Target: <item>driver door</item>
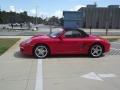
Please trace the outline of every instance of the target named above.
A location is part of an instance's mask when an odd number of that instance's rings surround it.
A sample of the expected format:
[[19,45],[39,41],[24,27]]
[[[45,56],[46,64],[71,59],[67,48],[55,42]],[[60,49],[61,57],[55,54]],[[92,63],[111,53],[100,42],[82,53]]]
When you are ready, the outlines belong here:
[[83,43],[83,38],[81,38],[81,33],[77,30],[68,30],[70,31],[66,31],[63,36],[63,38],[60,43],[60,45],[62,48],[61,47],[61,52],[67,54],[76,54],[81,52],[81,47]]

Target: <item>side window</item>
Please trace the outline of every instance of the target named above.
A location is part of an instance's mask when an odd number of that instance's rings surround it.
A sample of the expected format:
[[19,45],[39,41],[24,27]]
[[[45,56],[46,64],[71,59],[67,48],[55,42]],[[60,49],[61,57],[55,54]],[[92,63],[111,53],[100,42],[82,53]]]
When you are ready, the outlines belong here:
[[80,38],[88,36],[82,31],[76,30],[69,30],[71,31],[66,31],[64,35],[64,37],[69,38]]
[[64,37],[68,38],[72,38],[72,31],[67,31],[66,33],[65,31]]
[[73,38],[77,38],[81,37],[81,33],[79,31],[75,30],[73,30],[72,36]]

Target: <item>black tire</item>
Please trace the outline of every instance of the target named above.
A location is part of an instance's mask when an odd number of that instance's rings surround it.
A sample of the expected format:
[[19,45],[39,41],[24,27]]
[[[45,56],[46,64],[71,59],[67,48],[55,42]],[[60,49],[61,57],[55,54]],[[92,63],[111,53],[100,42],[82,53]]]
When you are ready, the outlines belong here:
[[98,44],[94,44],[94,46],[93,44],[89,50],[89,55],[92,57],[97,58],[102,56],[103,54],[103,49],[102,45]]
[[38,58],[42,59],[47,57],[49,53],[49,50],[47,46],[45,45],[39,45],[35,46],[35,48],[33,50],[33,55],[37,58]]

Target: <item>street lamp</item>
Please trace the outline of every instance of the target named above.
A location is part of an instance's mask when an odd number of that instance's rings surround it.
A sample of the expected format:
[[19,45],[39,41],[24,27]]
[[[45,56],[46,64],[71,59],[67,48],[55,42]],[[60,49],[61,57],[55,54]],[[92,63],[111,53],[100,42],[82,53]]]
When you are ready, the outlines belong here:
[[35,23],[37,26],[37,5],[36,8],[36,16]]

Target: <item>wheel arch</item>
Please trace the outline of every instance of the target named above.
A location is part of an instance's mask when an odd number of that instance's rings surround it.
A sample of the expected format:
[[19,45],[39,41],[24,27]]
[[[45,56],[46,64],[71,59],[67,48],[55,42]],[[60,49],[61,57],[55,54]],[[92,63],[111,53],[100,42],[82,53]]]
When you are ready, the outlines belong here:
[[43,43],[39,43],[35,44],[32,50],[33,55],[34,53],[35,46],[36,47],[40,45],[43,45],[47,47],[49,51],[48,51],[50,55],[51,53],[51,52],[50,48],[47,44]]
[[90,52],[90,50],[92,46],[97,44],[98,45],[102,46],[103,52],[104,54],[105,50],[105,47],[102,43],[98,42],[94,42],[94,43],[90,45],[88,52]]

